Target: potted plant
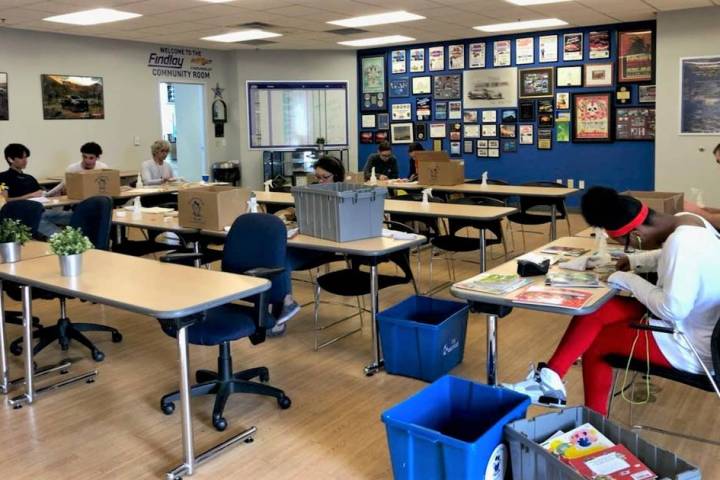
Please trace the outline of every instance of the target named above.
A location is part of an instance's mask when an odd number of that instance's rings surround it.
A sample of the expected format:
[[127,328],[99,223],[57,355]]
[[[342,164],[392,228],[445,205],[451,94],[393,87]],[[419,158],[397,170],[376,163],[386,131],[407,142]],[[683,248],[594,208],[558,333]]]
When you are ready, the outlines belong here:
[[61,276],[76,276],[81,273],[82,265],[82,255],[85,251],[94,247],[88,238],[84,236],[81,229],[67,226],[61,231],[52,235],[49,240],[50,251],[59,257]]
[[4,218],[0,224],[0,255],[3,263],[13,263],[20,260],[21,256],[21,246],[31,238],[31,229],[20,221],[8,218]]

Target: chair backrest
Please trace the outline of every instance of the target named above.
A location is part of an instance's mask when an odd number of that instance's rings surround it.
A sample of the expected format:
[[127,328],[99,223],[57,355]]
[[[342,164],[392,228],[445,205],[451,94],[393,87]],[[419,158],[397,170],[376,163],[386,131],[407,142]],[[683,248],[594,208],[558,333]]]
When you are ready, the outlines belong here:
[[112,218],[113,201],[110,197],[104,196],[94,196],[82,201],[76,205],[70,220],[69,225],[72,227],[81,229],[84,235],[88,237],[93,244],[95,248],[108,251]]
[[[567,215],[564,198],[551,198],[543,197],[521,196],[520,199],[520,208],[522,212],[524,212],[534,207],[543,206],[555,206],[558,217],[563,218]],[[534,181],[521,184],[523,186],[543,187],[552,188],[565,188],[565,186],[556,182],[548,181]]]
[[[401,223],[405,223],[416,222],[421,225],[421,233],[431,235],[438,235],[441,230],[441,219],[414,215],[410,214],[391,214],[391,219],[396,222]],[[394,200],[413,201],[422,202],[422,192],[415,192],[413,193],[409,193],[392,198]],[[430,196],[428,200],[432,203],[445,203],[444,199],[434,196]]]
[[[391,198],[393,200],[414,201],[418,201],[418,202],[422,201],[422,196],[423,196],[421,192],[417,192],[413,193],[409,193],[401,195]],[[430,195],[428,199],[429,202],[442,203],[446,202],[441,198]]]
[[[503,180],[497,179],[487,179],[487,185],[509,185],[509,182]],[[473,180],[468,181],[465,183],[474,184],[480,184],[482,183],[482,179],[475,179]]]
[[[466,227],[477,228],[483,228],[489,230],[494,234],[496,238],[501,239],[503,234],[501,221],[499,219],[495,220],[480,221],[478,220],[450,219],[448,223],[450,234],[454,234],[459,230]],[[472,196],[470,197],[463,197],[451,200],[447,203],[484,206],[505,207],[505,202],[496,198],[481,196]]]
[[6,203],[0,211],[0,220],[7,218],[18,220],[30,228],[33,236],[37,236],[39,224],[43,213],[45,209],[41,203],[30,200],[15,200]]

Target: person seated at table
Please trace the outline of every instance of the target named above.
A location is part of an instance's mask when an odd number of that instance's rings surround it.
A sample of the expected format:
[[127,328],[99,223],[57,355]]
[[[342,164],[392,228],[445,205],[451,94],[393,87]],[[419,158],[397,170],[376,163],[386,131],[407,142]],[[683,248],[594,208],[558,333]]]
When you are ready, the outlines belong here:
[[142,163],[141,170],[141,177],[144,185],[159,185],[163,183],[175,181],[180,179],[175,177],[172,167],[169,163],[165,161],[170,150],[170,143],[164,140],[157,140],[151,146],[152,159],[147,160]]
[[408,181],[412,182],[418,179],[417,169],[417,165],[416,152],[425,150],[422,144],[418,142],[414,142],[408,146],[409,164],[409,170]]
[[[12,143],[7,145],[4,151],[5,159],[9,166],[8,170],[0,173],[0,185],[4,185],[5,189],[3,193],[9,201],[45,197],[46,193],[33,176],[23,172],[27,167],[30,151],[26,146],[18,143]],[[71,213],[57,209],[46,209],[42,216],[38,230],[42,235],[49,237],[53,234],[59,232],[61,228],[69,224]]]
[[[81,155],[81,161],[70,164],[65,171],[67,173],[79,173],[86,170],[101,169],[109,169],[108,165],[101,161],[99,159],[103,152],[101,146],[94,142],[89,142],[82,145],[80,149]],[[64,181],[59,184],[47,192],[47,196],[55,196],[65,193],[65,183]]]
[[[300,248],[288,247],[287,251],[285,269],[282,280],[283,290],[287,292],[281,305],[271,305],[271,311],[278,321],[268,334],[272,336],[278,336],[285,333],[287,326],[287,321],[299,312],[300,307],[292,295],[292,272],[297,266],[325,258],[332,259],[334,255],[323,252]],[[340,160],[331,156],[322,156],[314,165],[316,183],[325,184],[341,182],[345,179],[345,170]],[[295,208],[288,208],[274,213],[287,221],[295,219]]]
[[[612,367],[603,359],[610,354],[622,355],[658,366],[674,368],[693,373],[703,373],[702,367],[682,337],[664,333],[649,333],[633,328],[630,324],[642,322],[647,313],[650,324],[673,327],[683,332],[698,352],[704,364],[711,367],[711,337],[714,326],[720,316],[720,236],[710,223],[695,214],[684,212],[673,215],[657,213],[633,197],[618,194],[614,189],[593,186],[582,198],[581,207],[583,216],[589,225],[604,228],[610,236],[628,247],[646,250],[622,257],[617,263],[618,270],[609,277],[608,282],[613,287],[632,293],[633,297],[615,296],[593,313],[574,317],[550,360],[533,369],[525,381],[508,387],[529,395],[538,404],[565,404],[565,389],[562,379],[575,361],[582,356],[582,365],[585,405],[605,415],[612,382]],[[637,274],[657,270],[658,280],[654,285]]]
[[[684,210],[690,212],[698,214],[707,220],[716,228],[720,228],[720,208],[701,206],[696,203],[688,201],[685,201]],[[720,165],[720,143],[714,148],[713,153],[715,162]]]
[[370,179],[373,167],[375,168],[375,173],[377,180],[398,179],[398,165],[397,160],[394,156],[389,142],[383,141],[378,146],[378,152],[370,155],[367,160],[364,169],[364,176],[366,181]]

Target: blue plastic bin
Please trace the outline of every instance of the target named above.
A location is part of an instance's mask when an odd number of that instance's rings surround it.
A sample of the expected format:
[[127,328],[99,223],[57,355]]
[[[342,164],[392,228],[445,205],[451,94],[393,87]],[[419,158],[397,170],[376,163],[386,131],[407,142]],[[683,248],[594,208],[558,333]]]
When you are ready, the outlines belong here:
[[529,397],[506,389],[479,384],[465,379],[448,375],[428,386],[405,401],[384,412],[381,417],[386,426],[388,442],[395,480],[443,480],[484,479],[487,465],[492,452],[502,441],[504,424],[523,418],[530,403]]
[[463,360],[469,306],[464,303],[421,296],[412,296],[377,315],[385,368],[388,373],[407,376],[432,382],[448,372]]

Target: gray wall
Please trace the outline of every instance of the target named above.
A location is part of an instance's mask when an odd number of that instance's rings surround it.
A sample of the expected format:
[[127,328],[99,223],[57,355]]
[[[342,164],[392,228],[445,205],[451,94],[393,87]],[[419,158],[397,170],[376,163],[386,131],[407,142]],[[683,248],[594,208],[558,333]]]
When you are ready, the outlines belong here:
[[720,141],[720,136],[712,135],[679,135],[680,123],[679,116],[680,94],[680,58],[697,56],[720,55],[720,7],[664,12],[659,13],[657,19],[657,97],[656,180],[656,191],[683,191],[688,193],[691,187],[702,188],[705,204],[720,207],[720,190],[717,186],[720,179],[720,167],[714,162],[712,150]]

